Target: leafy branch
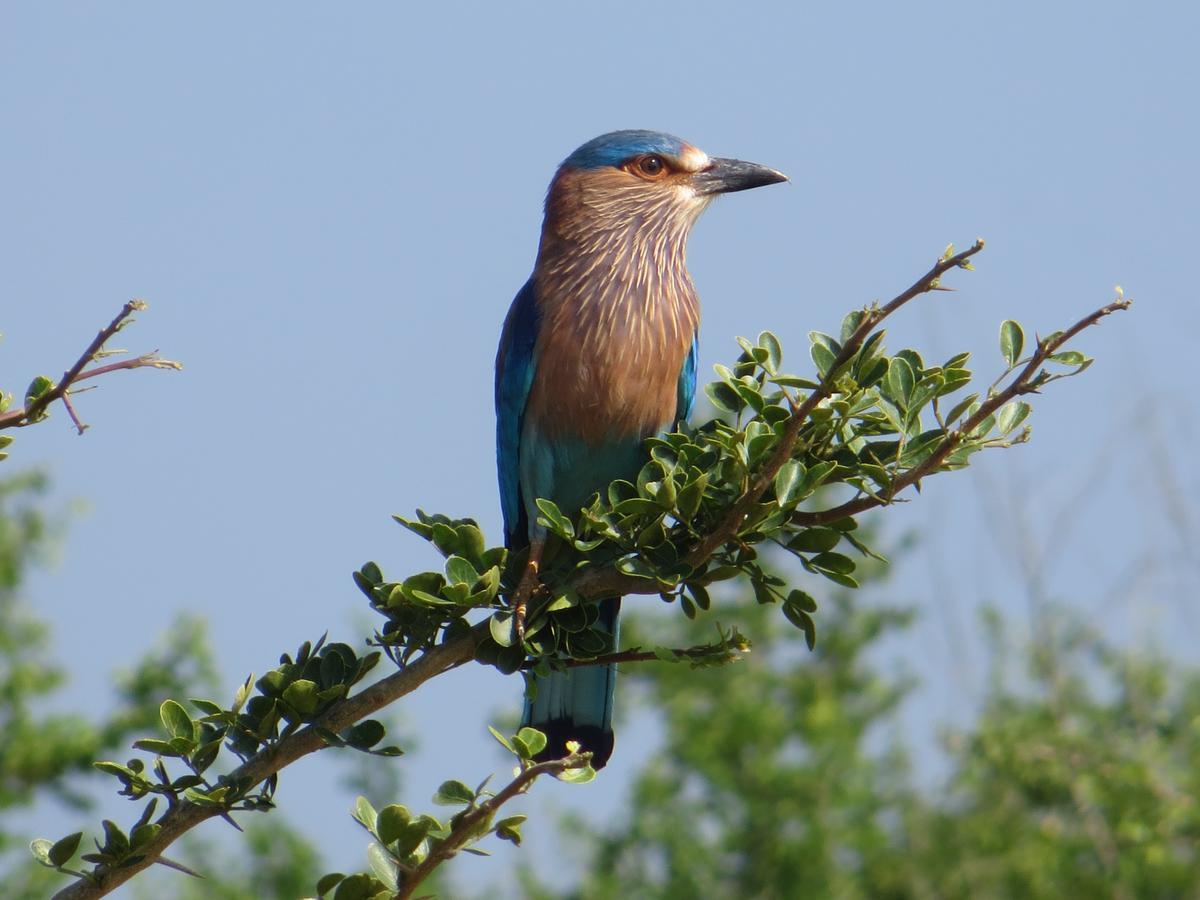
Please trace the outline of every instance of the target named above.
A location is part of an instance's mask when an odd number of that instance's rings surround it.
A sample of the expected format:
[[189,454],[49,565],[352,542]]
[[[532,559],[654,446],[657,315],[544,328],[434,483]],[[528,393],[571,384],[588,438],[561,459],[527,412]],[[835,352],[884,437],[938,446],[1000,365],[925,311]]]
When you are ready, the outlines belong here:
[[520,846],[521,826],[527,817],[520,815],[494,820],[502,805],[527,792],[538,778],[548,775],[573,783],[586,783],[596,776],[590,765],[591,754],[572,747],[564,758],[539,762],[533,758],[546,747],[546,736],[533,728],[524,728],[508,739],[494,729],[489,729],[496,740],[518,759],[517,775],[497,793],[487,791],[490,776],[474,789],[457,779],[443,782],[433,798],[438,805],[463,807],[445,825],[431,815],[413,816],[407,808],[394,803],[377,812],[365,798],[359,797],[354,817],[376,840],[367,850],[371,871],[348,876],[336,872],[325,876],[317,884],[318,896],[332,895],[333,900],[380,896],[397,900],[408,900],[437,867],[461,852],[489,855],[473,845],[490,834]]
[[[328,746],[395,756],[397,748],[374,749],[384,736],[383,725],[367,717],[438,675],[474,659],[507,672],[543,673],[572,666],[661,660],[713,666],[736,660],[750,645],[735,627],[700,648],[617,649],[597,626],[598,598],[655,593],[691,618],[711,608],[710,585],[744,578],[759,604],[776,604],[813,648],[817,599],[762,567],[757,547],[776,544],[794,555],[805,570],[842,586],[856,587],[854,556],[877,556],[857,530],[856,514],[899,501],[901,493],[932,474],[963,468],[976,451],[1013,446],[1028,439],[1029,394],[1086,369],[1092,360],[1064,345],[1109,314],[1130,306],[1122,295],[1063,331],[1036,340],[1032,353],[1024,357],[1024,332],[1015,321],[1002,324],[1000,346],[1006,369],[981,395],[955,396],[972,381],[966,352],[931,366],[913,349],[886,354],[881,323],[916,296],[944,289],[940,279],[953,268],[968,268],[983,242],[959,253],[949,246],[930,270],[890,302],[850,312],[837,335],[809,334],[815,378],[785,373],[780,340],[766,331],[755,342],[739,340],[743,353],[705,389],[719,417],[647,441],[649,459],[634,481],[616,480],[570,518],[548,501],[539,499],[540,521],[557,544],[529,606],[524,632],[518,639],[508,598],[524,563],[520,555],[489,546],[475,521],[424,514],[396,520],[428,541],[445,557],[444,568],[390,582],[373,562],[353,575],[382,622],[369,643],[379,649],[360,656],[344,643],[306,645],[256,682],[249,678],[229,708],[208,700],[190,700],[198,719],[173,700],[162,705],[167,740],[149,739],[134,745],[156,757],[149,768],[142,761],[100,763],[134,800],[151,799],[130,835],[105,822],[105,842],[83,860],[94,865],[58,898],[99,898],[157,861],[177,838],[208,818],[271,809],[279,771],[302,757]],[[459,817],[445,827],[431,818],[413,846],[382,839],[369,876],[385,886],[406,885],[473,841],[498,805],[547,772],[530,763],[510,786],[490,800],[477,788]],[[73,836],[34,848],[41,861],[65,871],[80,841]],[[353,695],[349,694],[385,653],[399,670]],[[355,876],[327,885],[337,897],[370,896],[367,883]],[[223,749],[242,763],[221,775],[210,774]],[[814,508],[819,489],[833,504]],[[156,820],[154,804],[162,797],[168,806]],[[165,760],[187,770],[172,776]]]
[[[157,351],[87,369],[90,364],[104,357],[125,352],[104,350],[105,344],[117,333],[133,321],[132,314],[148,308],[144,301],[135,299],[127,302],[114,319],[100,331],[71,367],[67,369],[57,384],[45,375],[35,377],[25,392],[24,406],[10,410],[11,395],[0,392],[0,430],[31,425],[44,420],[52,403],[61,399],[79,435],[89,427],[81,421],[71,401],[72,388],[79,382],[121,370],[129,370],[145,367],[178,370],[182,368],[181,363],[159,357]],[[0,449],[12,440],[4,437],[0,442]]]

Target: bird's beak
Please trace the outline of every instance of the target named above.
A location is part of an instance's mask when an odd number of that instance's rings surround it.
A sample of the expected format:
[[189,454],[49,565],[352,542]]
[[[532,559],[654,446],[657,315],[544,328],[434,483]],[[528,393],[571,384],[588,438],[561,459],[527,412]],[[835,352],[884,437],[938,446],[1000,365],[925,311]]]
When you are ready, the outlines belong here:
[[692,176],[692,184],[698,195],[710,195],[740,191],[790,180],[787,176],[773,169],[757,164],[734,159],[712,158],[708,167]]

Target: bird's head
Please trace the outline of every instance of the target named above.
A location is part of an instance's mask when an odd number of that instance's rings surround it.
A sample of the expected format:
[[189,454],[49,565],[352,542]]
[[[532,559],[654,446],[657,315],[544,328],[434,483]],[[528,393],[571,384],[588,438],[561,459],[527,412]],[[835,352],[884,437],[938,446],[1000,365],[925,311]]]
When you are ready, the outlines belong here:
[[635,231],[649,238],[658,235],[685,239],[691,225],[712,199],[720,195],[785,181],[787,177],[774,169],[740,160],[711,157],[693,145],[666,133],[641,130],[624,130],[601,135],[578,147],[560,166],[547,194],[544,239],[587,245],[600,238],[619,239]]

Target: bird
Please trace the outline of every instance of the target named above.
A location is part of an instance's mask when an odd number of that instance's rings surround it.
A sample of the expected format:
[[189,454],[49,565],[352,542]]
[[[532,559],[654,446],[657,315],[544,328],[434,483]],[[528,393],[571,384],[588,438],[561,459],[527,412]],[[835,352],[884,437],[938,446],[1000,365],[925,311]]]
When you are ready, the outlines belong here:
[[[777,170],[742,160],[712,157],[679,137],[652,130],[620,130],[601,135],[579,146],[559,165],[546,194],[539,246],[532,274],[512,302],[503,325],[495,366],[498,477],[506,545],[511,553],[529,551],[518,585],[511,597],[517,636],[521,637],[526,604],[535,591],[549,533],[538,521],[537,498],[551,500],[565,514],[575,516],[592,495],[618,478],[633,479],[647,459],[644,440],[668,430],[691,414],[695,395],[700,315],[698,297],[686,265],[686,243],[692,226],[714,197],[789,180]],[[521,724],[545,732],[548,741],[539,759],[563,758],[570,740],[592,753],[591,767],[601,769],[612,755],[615,664],[600,664],[533,676],[533,690],[527,691]],[[600,600],[597,626],[617,645],[620,597]]]

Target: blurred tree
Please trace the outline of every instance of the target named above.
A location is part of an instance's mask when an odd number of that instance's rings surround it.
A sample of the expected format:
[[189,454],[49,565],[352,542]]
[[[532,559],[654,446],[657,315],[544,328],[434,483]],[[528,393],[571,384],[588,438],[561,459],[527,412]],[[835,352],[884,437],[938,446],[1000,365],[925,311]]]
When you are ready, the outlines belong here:
[[[527,897],[584,900],[710,896],[749,898],[1172,898],[1200,896],[1200,807],[1200,675],[1153,653],[1120,651],[1061,612],[1028,648],[1013,646],[995,613],[988,613],[994,672],[975,726],[945,738],[952,771],[943,789],[921,791],[912,780],[907,753],[896,737],[898,707],[913,684],[902,674],[882,674],[871,661],[881,640],[905,627],[910,614],[893,608],[867,608],[847,592],[822,611],[823,637],[812,657],[796,653],[767,609],[751,607],[745,626],[759,637],[747,662],[718,673],[642,665],[629,670],[665,730],[662,747],[649,758],[630,790],[626,817],[600,830],[572,818],[562,828],[587,862],[577,884],[568,891],[547,888],[527,866],[521,876]],[[669,641],[679,622],[645,614],[635,619],[636,640]],[[710,625],[687,623],[691,638]]]
[[[869,651],[883,638],[906,627],[911,613],[894,607],[869,609],[853,604],[846,590],[821,610],[822,636],[812,654],[800,651],[771,606],[741,603],[738,627],[756,635],[753,652],[735,666],[718,671],[692,670],[683,666],[636,666],[627,671],[645,689],[637,694],[664,727],[663,744],[634,780],[626,819],[598,832],[575,820],[565,829],[590,860],[580,884],[567,896],[582,898],[724,896],[745,898],[902,896],[895,888],[918,878],[917,864],[900,853],[893,835],[894,817],[917,802],[908,779],[908,762],[902,747],[885,732],[912,683],[905,675],[883,676],[868,663]],[[676,617],[633,615],[634,642],[671,643],[681,637],[665,633],[684,626],[691,641],[713,627],[710,621],[679,623]],[[530,897],[562,897],[562,891],[546,889],[526,868],[523,881]]]
[[[157,726],[162,697],[212,691],[217,681],[203,621],[188,616],[178,621],[161,641],[129,670],[114,677],[115,695],[110,711],[99,719],[73,712],[41,714],[37,711],[66,686],[66,672],[50,653],[50,629],[21,601],[21,587],[31,568],[50,554],[58,531],[55,518],[45,512],[46,477],[40,472],[28,471],[0,479],[0,853],[0,880],[6,900],[41,900],[62,884],[61,875],[34,862],[26,849],[31,836],[22,832],[29,807],[49,797],[67,806],[67,816],[79,816],[91,807],[87,780],[107,786],[109,780],[92,768],[95,758],[127,755],[134,737]],[[218,877],[194,884],[172,872],[171,896],[239,900],[291,900],[309,892],[318,875],[317,852],[283,821],[251,825],[247,830],[250,859],[240,850],[229,864],[212,865],[212,847],[207,843],[190,846],[184,855],[187,860],[208,859],[204,868]]]

